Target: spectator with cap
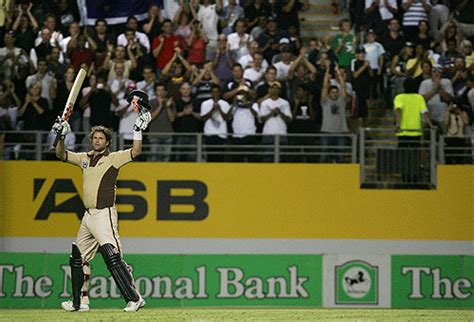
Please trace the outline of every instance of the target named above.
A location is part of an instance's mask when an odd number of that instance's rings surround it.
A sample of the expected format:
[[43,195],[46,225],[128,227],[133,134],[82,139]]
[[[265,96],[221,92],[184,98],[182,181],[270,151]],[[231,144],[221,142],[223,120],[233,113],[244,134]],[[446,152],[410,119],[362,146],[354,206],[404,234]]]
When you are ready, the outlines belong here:
[[[274,135],[280,135],[280,145],[287,145],[288,141],[286,136],[288,125],[292,120],[292,114],[290,105],[288,101],[280,97],[281,87],[281,82],[275,81],[269,86],[269,97],[261,102],[259,114],[262,122],[264,124],[263,129],[262,145],[274,145]],[[265,162],[272,162],[272,156],[267,155],[263,158]],[[274,148],[270,148],[269,151],[273,149]]]
[[250,42],[253,41],[252,36],[246,32],[246,23],[244,19],[238,19],[235,23],[235,32],[228,35],[227,38],[230,50],[235,51],[235,56],[237,61],[243,56],[249,53],[248,47]]
[[273,61],[272,60],[273,56],[279,53],[279,43],[280,39],[284,38],[288,38],[288,33],[285,31],[277,27],[277,21],[272,17],[268,18],[267,28],[264,33],[261,34],[257,40],[259,47],[264,54],[265,59],[269,62]]
[[366,59],[369,61],[370,67],[372,71],[369,84],[371,95],[374,100],[379,97],[379,89],[381,94],[383,91],[383,80],[382,78],[384,65],[385,63],[384,59],[385,49],[380,43],[376,41],[376,35],[374,30],[368,30],[367,41],[363,46],[366,53]]
[[438,126],[444,134],[444,129],[443,118],[445,113],[448,109],[449,103],[452,99],[454,94],[450,79],[442,78],[442,68],[438,65],[434,65],[432,72],[432,78],[422,82],[419,89],[419,94],[423,96],[427,104],[432,123]]
[[354,35],[351,31],[351,23],[348,19],[344,18],[339,23],[339,28],[341,32],[335,36],[330,47],[335,50],[335,51],[338,56],[338,65],[344,68],[350,66],[351,62],[355,57],[354,53],[355,47],[355,39]]
[[[131,16],[127,18],[126,26],[127,30],[131,30],[134,31],[135,41],[137,42],[145,48],[145,53],[151,52],[150,51],[150,42],[148,37],[145,33],[138,31],[138,21],[136,17],[135,16]],[[125,33],[121,33],[117,38],[117,45],[127,47],[127,46],[129,42]]]
[[237,21],[244,18],[244,9],[238,4],[236,0],[229,0],[228,5],[224,7],[223,11],[221,12],[220,17],[219,23],[223,33],[227,35],[231,34]]
[[288,46],[284,46],[282,50],[282,60],[278,62],[274,65],[277,71],[277,80],[281,82],[283,81],[287,81],[288,80],[289,70],[292,62],[292,58],[293,56],[291,52],[291,50]]
[[[365,59],[365,50],[363,46],[359,46],[356,50],[356,58],[352,60],[351,67],[352,76],[353,82],[353,87],[355,91],[357,98],[357,111],[356,116],[359,122],[359,126],[366,126],[368,114],[368,109],[367,100],[369,97],[370,92],[370,88],[368,85],[372,76],[372,72],[369,61]],[[323,123],[324,121],[324,115],[323,117]]]
[[402,0],[403,18],[403,23],[402,21],[404,35],[410,40],[414,41],[419,31],[419,25],[420,21],[424,20],[428,21],[429,13],[432,9],[432,6],[429,0]]
[[228,131],[227,122],[232,118],[232,112],[229,103],[221,98],[221,87],[218,85],[212,85],[211,94],[211,98],[201,103],[201,118],[204,123],[204,139],[206,147],[207,161],[212,162],[217,162],[224,161],[224,157],[221,153],[225,150],[221,147],[226,143]]
[[408,60],[412,58],[414,51],[414,44],[410,42],[406,42],[403,47],[399,54],[397,54],[392,58],[390,68],[391,78],[390,80],[393,86],[391,99],[394,99],[396,95],[397,95],[403,92],[403,86],[404,80],[408,77],[407,68],[406,68]]

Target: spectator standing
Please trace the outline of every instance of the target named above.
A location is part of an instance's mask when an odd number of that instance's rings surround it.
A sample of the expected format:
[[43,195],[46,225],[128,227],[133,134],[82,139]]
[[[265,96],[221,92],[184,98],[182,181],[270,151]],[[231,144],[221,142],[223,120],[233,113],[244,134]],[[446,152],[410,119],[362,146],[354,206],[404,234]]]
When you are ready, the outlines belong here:
[[[357,112],[355,116],[357,117],[359,122],[359,126],[366,126],[367,119],[368,115],[368,106],[367,100],[369,97],[370,92],[370,88],[368,85],[372,76],[372,72],[369,61],[365,59],[365,50],[362,46],[357,48],[356,53],[356,59],[352,60],[351,69],[353,80],[353,87],[355,91],[357,98]],[[323,115],[323,123],[324,121],[324,113]]]
[[385,51],[382,45],[378,42],[376,42],[376,36],[375,31],[369,29],[367,37],[367,42],[363,46],[365,50],[366,54],[366,58],[369,62],[370,68],[372,71],[369,85],[372,96],[372,99],[377,99],[380,91],[380,93],[383,93],[383,81],[382,77],[383,73],[384,63],[385,62],[384,57]]
[[232,155],[231,160],[236,162],[249,161],[257,161],[256,157],[249,153],[249,149],[239,147],[241,146],[250,145],[258,145],[258,140],[255,135],[257,129],[256,124],[259,118],[259,107],[257,103],[250,101],[248,86],[243,85],[239,87],[239,91],[233,100],[231,108],[232,110],[232,128],[234,133],[232,138],[233,152],[247,152],[249,155],[239,154]]
[[155,87],[156,75],[152,66],[148,65],[143,68],[143,74],[142,72],[143,80],[136,83],[136,85],[137,89],[141,90],[148,94],[148,96],[150,100],[154,97],[155,93]]
[[252,82],[248,80],[243,77],[243,70],[241,65],[237,63],[233,65],[232,74],[233,78],[229,81],[226,84],[224,88],[224,93],[223,97],[227,100],[232,101],[233,97],[238,93],[238,89],[240,85],[245,85],[249,88],[253,87],[252,86]]
[[[150,42],[147,35],[145,33],[138,31],[138,21],[136,17],[135,16],[131,16],[127,18],[126,26],[127,30],[130,29],[134,31],[135,37],[135,41],[145,48],[145,53],[151,52],[150,51]],[[127,47],[127,46],[129,42],[125,33],[123,33],[118,36],[117,41],[117,45],[120,46]]]
[[240,19],[235,22],[235,32],[228,35],[227,40],[229,45],[229,49],[236,52],[235,53],[236,62],[243,56],[247,55],[249,52],[248,48],[249,44],[253,39],[251,35],[246,32],[246,23],[244,19]]
[[[462,150],[469,146],[465,137],[467,131],[466,130],[469,124],[469,118],[467,114],[457,102],[452,102],[442,118],[446,129],[446,137],[445,141],[446,145],[445,155],[446,155],[446,164],[461,164],[470,163],[470,158],[467,150]],[[467,156],[463,155],[467,153]]]
[[235,62],[235,56],[230,50],[227,42],[227,38],[223,33],[218,36],[217,42],[218,42],[216,51],[212,53],[209,58],[212,62],[215,73],[220,80],[220,81],[224,83],[228,81],[232,78],[232,68]]
[[155,85],[155,95],[150,101],[152,120],[150,124],[149,131],[150,134],[149,139],[151,146],[151,156],[150,161],[169,162],[172,149],[172,136],[169,134],[173,132],[172,122],[173,123],[176,115],[175,110],[175,105],[174,100],[167,95],[166,87],[162,82]]
[[[265,73],[263,82],[257,85],[256,90],[256,99],[258,104],[259,104],[270,97],[269,90],[272,84],[276,81],[277,77],[277,69],[273,66],[269,66]],[[286,84],[279,83],[281,88],[279,94],[281,98],[287,100],[287,88]]]
[[192,89],[190,83],[183,83],[180,90],[181,95],[175,102],[175,106],[176,108],[172,118],[174,121],[173,126],[176,133],[181,134],[176,137],[174,143],[176,146],[176,161],[187,161],[196,162],[196,150],[197,140],[195,134],[199,132],[202,126],[201,123],[200,107],[197,102],[192,96]]
[[206,147],[207,161],[212,162],[219,162],[224,161],[224,156],[220,154],[225,150],[222,147],[226,142],[228,132],[227,123],[231,118],[231,108],[228,102],[222,99],[221,98],[221,87],[218,85],[212,85],[211,94],[211,99],[204,101],[201,105],[201,118],[204,123],[204,139]]
[[240,19],[244,19],[244,9],[238,4],[236,0],[229,0],[228,6],[225,6],[221,14],[219,23],[223,33],[229,35],[233,31],[235,23]]
[[63,80],[65,76],[67,67],[62,56],[62,53],[59,47],[53,47],[51,51],[51,54],[47,56],[47,58],[48,70],[53,73],[56,80]]
[[45,58],[50,54],[53,47],[54,47],[51,43],[50,41],[51,37],[51,33],[49,29],[47,28],[43,28],[41,32],[41,37],[42,41],[33,48],[30,51],[30,58],[35,68],[37,68],[37,64],[39,59],[41,58]]
[[209,40],[206,51],[209,53],[215,50],[217,44],[219,15],[223,8],[221,0],[216,0],[214,4],[211,0],[202,0],[202,4],[199,4],[199,0],[192,0],[190,8],[193,14],[194,18],[200,21],[203,25],[203,32]]
[[[21,118],[23,121],[23,126],[22,130],[32,131],[41,130],[46,131],[51,126],[52,122],[51,114],[49,111],[48,103],[46,99],[41,96],[41,83],[38,81],[33,81],[28,87],[28,93],[23,104],[18,111],[18,118]],[[34,142],[34,136],[28,135],[27,142]]]
[[[63,39],[64,38],[61,32],[57,30],[56,29],[57,25],[56,21],[56,17],[53,13],[48,13],[44,21],[43,31],[46,27],[50,32],[51,37],[49,39],[51,46],[55,47],[60,45],[59,44]],[[39,31],[37,36],[35,40],[35,46],[37,46],[43,42],[43,40],[42,31]]]
[[95,43],[90,45],[90,48],[87,48],[87,39],[85,35],[81,35],[76,38],[70,41],[68,45],[68,56],[72,66],[77,72],[82,64],[86,64],[89,68],[92,64],[94,60],[95,56],[94,50],[95,46]]
[[12,32],[7,32],[4,37],[4,41],[5,47],[0,48],[0,69],[3,73],[3,77],[7,80],[11,80],[12,74],[15,70],[19,64],[28,64],[28,59],[24,50],[15,46],[15,34]]
[[[119,63],[123,64],[124,70],[123,77],[128,78],[130,77],[131,71],[137,67],[137,62],[135,58],[135,55],[131,52],[131,48],[129,46],[127,49],[122,46],[117,46],[115,49],[114,56],[116,57],[112,58],[113,46],[109,46],[107,56],[104,62],[104,64],[109,72],[108,73],[108,80],[112,80],[118,77],[117,76],[115,70],[116,70],[115,66]],[[126,51],[128,51],[129,59],[126,59]]]
[[444,127],[443,120],[445,112],[448,110],[449,103],[452,99],[454,94],[451,82],[449,79],[442,78],[442,69],[438,66],[434,66],[432,72],[432,78],[422,82],[419,89],[419,94],[422,95],[425,100],[428,107],[430,117],[432,123],[438,126],[444,134]]
[[243,75],[244,79],[248,79],[249,80],[254,84],[258,84],[263,77],[266,71],[264,67],[263,68],[263,63],[264,59],[262,54],[256,51],[253,55],[253,59],[250,66],[248,66],[245,70]]
[[[288,124],[292,121],[291,107],[288,101],[280,97],[281,87],[280,82],[276,81],[270,85],[269,92],[269,97],[261,102],[260,107],[260,112],[259,114],[262,122],[264,123],[263,130],[264,137],[262,139],[262,145],[274,145],[274,135],[280,135],[280,145],[287,145],[288,141],[286,136]],[[270,156],[264,156],[264,162],[272,162],[272,157]],[[272,148],[268,150],[274,150]]]
[[[253,61],[253,55],[257,52],[262,52],[259,50],[259,46],[257,41],[254,40],[249,43],[249,50],[248,54],[244,55],[239,58],[238,62],[245,70]],[[266,70],[268,67],[268,63],[264,58],[262,62],[262,67]]]
[[198,21],[193,21],[191,28],[191,34],[186,40],[186,44],[188,48],[188,53],[187,60],[190,64],[194,64],[201,65],[205,63],[206,57],[206,45],[208,41],[207,37],[202,31],[202,24]]
[[136,117],[134,110],[133,104],[129,103],[126,98],[127,98],[128,94],[137,88],[135,83],[131,82],[127,86],[124,96],[118,99],[118,105],[115,111],[115,114],[119,120],[118,134],[122,136],[124,140],[124,144],[127,145],[133,143],[133,127],[135,123]]
[[463,30],[466,36],[471,38],[471,42],[474,35],[474,2],[469,0],[453,0],[454,8],[455,8],[453,17],[455,22],[459,24]]
[[[321,145],[324,152],[319,160],[324,163],[333,160],[337,162],[342,162],[343,159],[341,155],[334,155],[330,157],[326,154],[330,150],[328,147],[340,147],[345,145],[345,138],[339,134],[349,133],[346,121],[345,111],[346,105],[346,95],[347,95],[345,83],[340,74],[338,68],[335,69],[336,75],[339,80],[341,90],[340,92],[338,86],[330,85],[330,69],[326,67],[326,72],[324,77],[323,88],[321,94],[322,120],[321,133],[326,134],[321,137]],[[335,150],[336,153],[340,153],[343,150]]]
[[95,66],[103,66],[108,53],[112,51],[115,41],[112,36],[108,31],[107,23],[105,19],[97,19],[95,23],[95,33],[93,37],[95,42],[97,46],[95,53],[96,53],[95,62]]
[[271,18],[272,14],[272,10],[271,6],[268,1],[264,0],[256,0],[252,1],[245,2],[244,11],[244,15],[248,22],[248,26],[250,29],[254,27],[261,21],[261,17]]
[[[431,123],[429,113],[424,98],[416,92],[416,83],[413,78],[409,77],[404,82],[404,93],[397,95],[394,100],[395,120],[397,130],[398,148],[419,148],[421,145],[421,139],[423,135],[422,128],[422,118],[432,128],[436,127]],[[412,182],[416,181],[416,175],[418,171],[419,161],[419,151],[409,152],[416,157],[408,159],[412,162],[406,166],[406,163],[401,165],[402,179],[406,182]]]
[[168,63],[162,71],[161,77],[167,88],[168,95],[174,99],[179,98],[181,85],[190,81],[192,74],[192,70],[191,66],[184,58],[180,49],[176,48],[175,52],[172,59]]
[[97,75],[97,85],[91,88],[90,94],[85,97],[87,97],[86,101],[90,107],[90,126],[102,125],[109,128],[117,129],[116,119],[111,110],[112,103],[116,107],[118,104],[116,96],[112,94],[110,87],[107,84],[105,77],[102,75]]
[[164,67],[165,67],[172,58],[175,52],[175,48],[179,46],[180,41],[178,37],[172,34],[173,28],[172,21],[166,18],[163,22],[162,30],[163,30],[162,34],[158,36],[153,40],[152,53],[156,60],[156,67],[159,74]]
[[420,21],[425,20],[427,21],[429,16],[428,15],[432,8],[430,0],[402,0],[403,18],[403,23],[402,21],[404,35],[411,41],[414,41],[420,29],[418,28]]
[[291,50],[288,46],[284,46],[282,50],[282,60],[274,64],[275,69],[276,67],[277,73],[277,80],[281,82],[286,82],[288,79],[289,72],[292,61],[293,56]]
[[211,63],[207,63],[200,71],[196,73],[196,77],[194,77],[192,84],[196,91],[195,95],[198,102],[200,105],[204,101],[211,98],[211,93],[212,85],[220,85],[220,81],[216,74],[215,74]]
[[283,38],[288,38],[288,33],[282,29],[278,28],[277,22],[274,17],[269,17],[268,20],[267,27],[264,33],[260,34],[257,40],[259,47],[264,54],[265,59],[269,62],[272,62],[273,56],[279,53],[279,41]]
[[16,46],[23,49],[25,52],[29,52],[35,45],[36,34],[39,27],[38,23],[34,16],[31,12],[31,8],[33,7],[33,3],[30,2],[25,11],[23,4],[19,6],[19,12],[12,26],[12,31],[14,31],[16,36]]
[[381,36],[381,43],[386,51],[390,60],[397,56],[405,46],[406,42],[404,36],[401,35],[400,30],[400,23],[398,19],[392,18],[389,22],[387,27],[388,31]]
[[299,31],[300,24],[298,15],[298,11],[305,11],[309,9],[309,4],[308,0],[276,0],[274,4],[274,9],[276,13],[276,17],[280,23],[280,28],[284,29],[288,29],[290,26],[294,26]]
[[[41,96],[47,100],[48,104],[48,110],[51,110],[53,107],[53,103],[52,105],[53,100],[56,96],[56,87],[57,89],[56,81],[52,73],[48,72],[47,68],[48,68],[47,62],[44,58],[38,59],[38,73],[31,75],[26,78],[26,88],[30,88],[30,87],[34,82],[39,81],[41,85]],[[46,129],[49,130],[49,125]]]
[[184,7],[184,3],[182,3],[180,9],[177,13],[173,20],[175,28],[174,29],[174,35],[180,37],[180,39],[186,39],[190,36],[192,31],[191,29],[192,25],[190,21],[188,13],[185,9]]
[[415,44],[422,44],[426,51],[434,48],[435,44],[435,40],[429,33],[429,22],[426,20],[420,20],[418,24],[418,31],[415,38],[414,39]]
[[162,24],[164,20],[160,6],[156,4],[151,4],[148,11],[148,16],[143,22],[143,31],[148,35],[148,39],[152,40],[156,38],[161,32]]
[[335,52],[337,54],[339,67],[340,66],[344,68],[350,66],[351,62],[355,57],[354,53],[355,47],[355,38],[351,30],[351,24],[349,20],[344,18],[340,20],[339,26],[341,33],[336,35],[332,42],[331,47]]
[[374,29],[379,37],[386,31],[384,29],[390,22],[398,13],[398,5],[396,0],[365,0],[365,11],[367,15],[368,27],[370,29]]

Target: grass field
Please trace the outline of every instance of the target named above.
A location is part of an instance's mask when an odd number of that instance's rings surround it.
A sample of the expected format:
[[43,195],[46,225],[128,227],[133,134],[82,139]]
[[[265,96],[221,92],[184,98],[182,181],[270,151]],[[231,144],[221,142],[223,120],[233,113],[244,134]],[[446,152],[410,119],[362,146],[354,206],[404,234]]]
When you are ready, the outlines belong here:
[[375,309],[255,309],[251,308],[245,309],[145,309],[135,313],[125,313],[118,309],[98,309],[87,312],[67,312],[51,309],[47,310],[25,309],[21,310],[15,309],[6,309],[0,310],[0,321],[141,321],[145,320],[150,321],[277,321],[308,321],[313,320],[336,321],[364,321],[368,320],[379,321],[474,321],[474,310],[397,310]]

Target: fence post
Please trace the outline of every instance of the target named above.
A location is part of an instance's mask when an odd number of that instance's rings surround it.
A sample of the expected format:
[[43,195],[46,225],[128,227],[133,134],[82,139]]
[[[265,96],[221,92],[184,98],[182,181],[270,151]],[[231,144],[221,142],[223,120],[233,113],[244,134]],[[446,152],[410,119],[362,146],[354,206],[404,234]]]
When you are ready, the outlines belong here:
[[351,163],[357,163],[357,134],[355,133],[354,132],[351,136],[351,141],[352,139],[351,146]]
[[278,134],[274,136],[274,163],[279,163],[280,161],[280,134],[279,136]]
[[445,137],[444,135],[440,135],[438,150],[439,150],[439,163],[441,164],[445,164]]
[[203,138],[202,133],[198,133],[197,136],[197,144],[196,151],[197,155],[196,158],[197,162],[204,162],[202,161],[203,149],[202,144]]
[[435,129],[431,129],[430,132],[430,154],[431,152],[430,159],[430,180],[433,187],[436,187],[436,182],[437,178],[436,171],[436,131]]
[[39,161],[42,159],[42,148],[41,131],[37,131],[35,134],[35,158],[38,162]]
[[365,128],[361,128],[359,130],[359,134],[360,138],[359,140],[360,168],[360,184],[364,183],[365,179]]

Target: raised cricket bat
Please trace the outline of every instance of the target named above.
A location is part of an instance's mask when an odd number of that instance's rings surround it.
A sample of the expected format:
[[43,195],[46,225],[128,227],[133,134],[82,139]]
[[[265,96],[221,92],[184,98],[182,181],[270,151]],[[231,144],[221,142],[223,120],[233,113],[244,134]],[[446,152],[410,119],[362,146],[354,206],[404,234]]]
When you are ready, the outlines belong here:
[[[82,86],[84,80],[87,74],[86,70],[85,70],[81,68],[78,73],[76,77],[73,85],[69,94],[65,107],[61,116],[62,120],[68,121],[73,111],[73,108],[77,98],[79,92]],[[58,142],[61,135],[57,134],[53,145],[55,148]]]

